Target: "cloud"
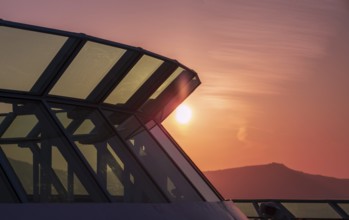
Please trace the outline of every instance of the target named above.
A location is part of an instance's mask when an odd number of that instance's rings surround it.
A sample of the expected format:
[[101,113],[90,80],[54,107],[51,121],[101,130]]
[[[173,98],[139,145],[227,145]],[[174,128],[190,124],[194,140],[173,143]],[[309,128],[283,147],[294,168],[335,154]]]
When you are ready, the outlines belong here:
[[236,138],[241,142],[246,142],[247,136],[247,127],[245,126],[243,126],[239,128],[237,134],[236,133]]

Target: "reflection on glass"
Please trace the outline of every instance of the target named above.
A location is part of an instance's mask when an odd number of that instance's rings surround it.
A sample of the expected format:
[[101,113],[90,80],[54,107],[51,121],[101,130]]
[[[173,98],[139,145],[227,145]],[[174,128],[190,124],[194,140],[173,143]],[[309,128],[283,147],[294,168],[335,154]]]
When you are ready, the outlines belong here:
[[259,216],[253,204],[254,203],[240,202],[234,202],[234,203],[246,216],[251,217],[257,217]]
[[282,203],[282,205],[286,208],[297,218],[340,218],[339,214],[333,210],[333,209],[329,204],[325,203]]
[[123,104],[127,102],[131,97],[146,81],[159,67],[164,61],[145,55],[144,55],[127,74],[107,98],[105,101],[106,103],[115,104]]
[[50,63],[67,39],[67,37],[60,36],[24,30],[1,26],[0,27],[0,42],[1,46],[0,53],[0,88],[4,89],[25,91],[29,91]]
[[164,198],[146,175],[138,164],[133,158],[125,147],[97,110],[86,108],[75,108],[74,106],[62,105],[52,105],[52,110],[56,113],[58,120],[62,122],[66,131],[77,147],[80,152],[95,174],[101,186],[107,191],[114,201],[119,202],[163,202]]
[[59,80],[55,85],[50,92],[50,94],[77,98],[84,99],[89,95],[96,86],[117,62],[126,51],[123,49],[114,47],[92,42],[88,41],[84,46],[76,57],[63,74]]
[[128,145],[130,149],[148,171],[158,185],[171,201],[203,201],[200,196],[162,149],[148,131],[132,116],[124,121],[120,124],[115,124],[116,120],[114,119],[122,119],[112,115],[118,113],[106,112],[106,113],[111,119],[118,131]]

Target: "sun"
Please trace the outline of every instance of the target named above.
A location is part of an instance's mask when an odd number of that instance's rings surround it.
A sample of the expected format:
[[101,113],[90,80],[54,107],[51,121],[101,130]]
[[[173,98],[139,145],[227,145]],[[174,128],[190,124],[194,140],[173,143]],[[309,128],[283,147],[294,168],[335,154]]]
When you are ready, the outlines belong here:
[[188,124],[192,117],[192,111],[190,107],[186,105],[182,104],[176,110],[175,117],[178,123],[183,124]]

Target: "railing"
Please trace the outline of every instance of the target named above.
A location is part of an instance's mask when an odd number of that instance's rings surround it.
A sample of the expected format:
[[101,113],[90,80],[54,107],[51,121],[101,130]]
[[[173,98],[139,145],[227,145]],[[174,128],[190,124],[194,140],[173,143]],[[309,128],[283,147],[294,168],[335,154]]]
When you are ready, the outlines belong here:
[[249,219],[291,219],[349,219],[349,200],[232,200],[241,211],[246,214]]

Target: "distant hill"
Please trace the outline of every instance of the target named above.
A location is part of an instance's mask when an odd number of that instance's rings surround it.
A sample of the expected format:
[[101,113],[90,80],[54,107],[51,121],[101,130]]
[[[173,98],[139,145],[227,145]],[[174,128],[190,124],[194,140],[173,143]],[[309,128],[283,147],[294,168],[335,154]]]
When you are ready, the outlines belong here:
[[207,177],[224,197],[228,199],[349,199],[349,179],[340,179],[318,175],[313,175],[290,169],[283,164],[271,163],[272,164],[251,166],[221,170],[203,172]]
[[[340,179],[318,175],[314,175],[305,173],[291,169],[282,164],[272,163],[273,164],[251,166],[221,170],[203,172],[223,196],[227,199],[345,199],[349,199],[349,179]],[[33,187],[32,172],[32,165],[25,162],[10,159],[11,164],[19,176],[20,180],[28,192],[32,192]],[[56,169],[55,172],[64,185],[67,183],[67,174],[65,171]],[[119,187],[111,182],[108,182],[108,189],[112,192],[120,192]],[[80,184],[78,184],[76,190],[80,191]],[[115,174],[109,173],[111,177]]]

